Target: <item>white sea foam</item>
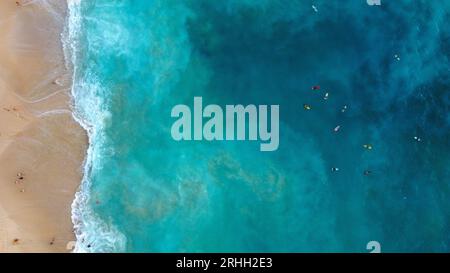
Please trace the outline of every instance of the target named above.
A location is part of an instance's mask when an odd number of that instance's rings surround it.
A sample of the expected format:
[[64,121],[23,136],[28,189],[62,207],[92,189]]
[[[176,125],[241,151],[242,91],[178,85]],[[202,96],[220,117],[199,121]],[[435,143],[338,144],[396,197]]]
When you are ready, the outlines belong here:
[[109,115],[108,111],[101,106],[104,105],[103,99],[99,96],[97,90],[101,88],[95,81],[95,75],[89,75],[91,78],[90,82],[86,81],[86,77],[80,78],[77,74],[77,69],[79,44],[79,38],[81,34],[81,19],[80,10],[81,0],[67,0],[68,8],[68,15],[65,29],[62,38],[65,56],[66,56],[66,65],[73,70],[73,83],[71,92],[73,101],[73,117],[87,132],[89,139],[89,146],[84,164],[84,174],[79,191],[75,194],[75,198],[72,204],[72,220],[77,240],[75,247],[74,252],[120,252],[125,250],[126,242],[126,237],[115,228],[111,223],[107,223],[98,217],[89,205],[91,181],[89,179],[93,166],[94,160],[98,160],[95,154],[95,145],[99,145],[96,141],[101,133],[104,121]]

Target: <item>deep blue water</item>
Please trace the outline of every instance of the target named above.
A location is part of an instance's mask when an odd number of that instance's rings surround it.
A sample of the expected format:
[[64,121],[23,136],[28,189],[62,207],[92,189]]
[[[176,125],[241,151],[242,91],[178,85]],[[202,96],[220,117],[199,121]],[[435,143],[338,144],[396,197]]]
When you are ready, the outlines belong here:
[[[433,1],[384,0],[381,6],[368,6],[365,0],[332,1],[258,0],[209,1],[205,0],[92,0],[71,6],[71,39],[76,39],[74,93],[77,114],[90,129],[90,147],[84,183],[74,207],[79,251],[180,252],[366,252],[367,241],[379,241],[383,252],[446,252],[450,250],[450,1]],[[194,96],[202,96],[205,104],[255,104],[280,105],[280,146],[276,152],[259,152],[259,142],[237,141],[174,141],[169,133],[174,119],[169,115],[173,106],[181,103],[192,106]],[[311,110],[304,110],[304,104],[311,105]],[[314,85],[320,85],[320,90],[311,90]],[[373,149],[363,148],[368,143]]]

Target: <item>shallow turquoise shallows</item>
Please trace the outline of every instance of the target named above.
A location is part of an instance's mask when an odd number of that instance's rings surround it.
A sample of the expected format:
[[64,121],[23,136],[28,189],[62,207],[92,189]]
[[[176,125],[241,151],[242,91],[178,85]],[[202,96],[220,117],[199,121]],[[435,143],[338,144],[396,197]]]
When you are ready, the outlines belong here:
[[[151,0],[89,0],[71,4],[69,27],[75,73],[73,94],[77,116],[90,132],[90,146],[83,185],[74,203],[73,211],[78,240],[77,251],[185,252],[368,252],[366,246],[369,241],[379,241],[382,252],[449,252],[450,245],[450,1],[427,0],[415,1],[382,1],[382,6],[369,6],[365,0],[334,1],[266,0]],[[171,108],[178,104],[193,105],[194,96],[202,96],[204,104],[280,105],[280,146],[275,152],[260,152],[259,141],[174,141],[171,136]]]

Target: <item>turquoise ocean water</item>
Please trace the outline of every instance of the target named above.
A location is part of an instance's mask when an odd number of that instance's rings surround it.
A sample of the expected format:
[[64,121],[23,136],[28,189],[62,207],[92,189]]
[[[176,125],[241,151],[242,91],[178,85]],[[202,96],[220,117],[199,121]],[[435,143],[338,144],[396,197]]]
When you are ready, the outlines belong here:
[[[382,6],[368,6],[365,0],[332,1],[284,0],[149,0],[93,0],[89,1],[71,1],[67,37],[74,66],[74,82],[73,93],[77,117],[90,133],[90,146],[86,163],[84,180],[73,206],[73,218],[78,237],[77,251],[180,252],[366,252],[367,241],[379,241],[383,252],[450,252],[450,1],[433,1],[382,0]],[[259,142],[241,142],[174,141],[169,133],[174,119],[169,115],[173,106],[182,103],[192,106],[194,96],[202,96],[204,104],[280,104],[280,146],[276,152],[259,152]],[[304,103],[312,106],[310,111],[304,110]],[[310,90],[313,85],[320,85],[320,90]],[[371,144],[372,150],[364,148],[363,144]]]

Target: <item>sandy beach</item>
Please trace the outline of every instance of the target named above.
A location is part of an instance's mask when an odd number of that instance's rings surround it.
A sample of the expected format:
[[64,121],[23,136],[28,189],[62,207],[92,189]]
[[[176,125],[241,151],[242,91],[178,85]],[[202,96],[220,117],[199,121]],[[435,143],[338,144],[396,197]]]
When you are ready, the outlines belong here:
[[57,0],[29,1],[21,1],[19,6],[14,0],[1,0],[0,5],[0,81],[0,252],[69,252],[68,243],[75,240],[71,218],[71,204],[82,177],[82,165],[87,144],[87,137],[84,131],[72,117],[70,102],[71,72],[65,64],[61,40],[67,10],[66,1]]

